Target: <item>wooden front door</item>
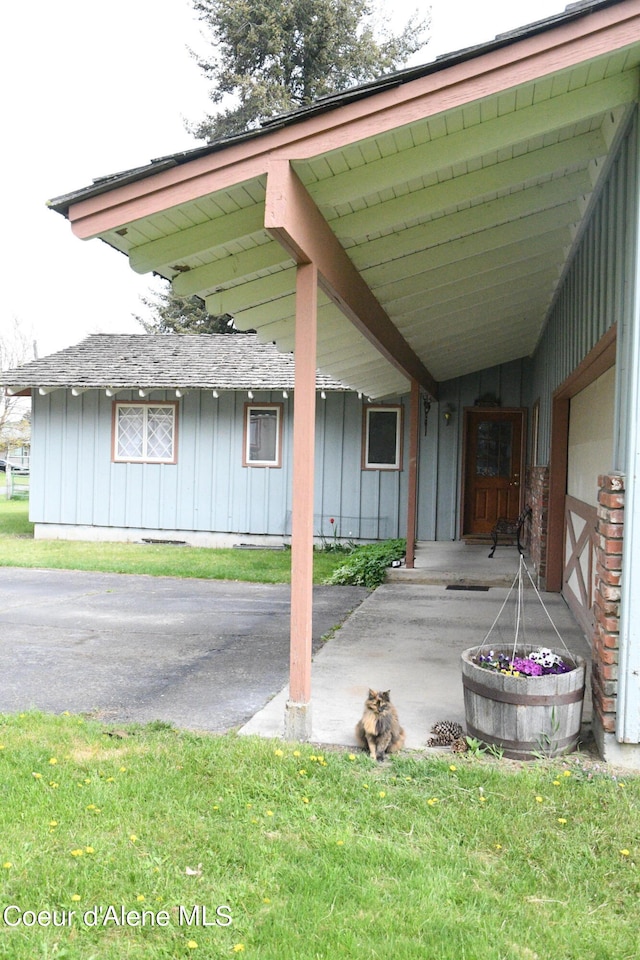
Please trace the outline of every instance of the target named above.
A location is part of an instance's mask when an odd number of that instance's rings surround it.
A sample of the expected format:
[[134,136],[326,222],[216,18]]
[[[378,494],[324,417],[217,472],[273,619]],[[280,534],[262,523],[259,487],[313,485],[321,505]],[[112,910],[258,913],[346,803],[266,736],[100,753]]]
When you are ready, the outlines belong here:
[[473,408],[465,411],[465,451],[463,527],[462,535],[485,535],[490,533],[498,518],[517,519],[521,509],[523,466],[524,409],[483,409]]

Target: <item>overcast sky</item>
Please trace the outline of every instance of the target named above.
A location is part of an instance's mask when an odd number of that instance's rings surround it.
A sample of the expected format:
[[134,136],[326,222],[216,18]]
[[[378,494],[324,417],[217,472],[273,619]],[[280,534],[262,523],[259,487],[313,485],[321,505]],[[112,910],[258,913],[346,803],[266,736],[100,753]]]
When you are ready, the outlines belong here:
[[[0,309],[0,336],[6,337],[16,319],[30,340],[36,340],[40,357],[69,345],[94,332],[143,332],[132,315],[145,312],[140,300],[153,286],[151,279],[133,274],[126,259],[98,240],[82,241],[74,237],[66,220],[46,207],[46,200],[89,184],[94,178],[132,167],[164,155],[198,145],[185,129],[185,120],[197,121],[208,111],[207,85],[187,49],[203,45],[189,0],[112,0],[101,4],[80,0],[33,0],[27,3],[13,2],[5,7],[0,45],[4,146],[2,155],[3,209],[3,297]],[[431,41],[412,63],[428,62],[441,54],[493,38],[496,34],[564,10],[565,0],[432,0]],[[388,25],[399,30],[416,8],[417,0],[376,0],[396,21]]]

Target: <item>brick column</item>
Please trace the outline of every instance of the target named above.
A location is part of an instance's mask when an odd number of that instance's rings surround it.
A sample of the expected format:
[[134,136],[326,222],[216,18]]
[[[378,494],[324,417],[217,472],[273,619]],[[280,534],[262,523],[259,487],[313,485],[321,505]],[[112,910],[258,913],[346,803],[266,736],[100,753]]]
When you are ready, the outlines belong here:
[[598,493],[596,567],[594,601],[594,616],[595,622],[592,652],[592,688],[594,719],[603,733],[614,733],[616,724],[618,664],[619,616],[623,544],[625,484],[623,475],[602,475],[598,479]]
[[549,466],[529,466],[526,472],[526,502],[532,509],[529,549],[529,555],[541,589],[546,589],[549,491]]

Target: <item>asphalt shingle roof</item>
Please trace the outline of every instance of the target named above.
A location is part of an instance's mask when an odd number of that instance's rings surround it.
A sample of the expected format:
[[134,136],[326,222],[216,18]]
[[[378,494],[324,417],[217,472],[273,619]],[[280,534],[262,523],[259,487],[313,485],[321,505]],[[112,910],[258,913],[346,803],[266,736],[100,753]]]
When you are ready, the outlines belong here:
[[[294,355],[281,353],[272,343],[260,343],[255,334],[168,335],[139,334],[96,334],[88,337],[76,345],[0,374],[0,383],[23,388],[38,387],[141,389],[292,389],[294,385]],[[317,389],[336,391],[349,389],[331,377],[317,374]]]

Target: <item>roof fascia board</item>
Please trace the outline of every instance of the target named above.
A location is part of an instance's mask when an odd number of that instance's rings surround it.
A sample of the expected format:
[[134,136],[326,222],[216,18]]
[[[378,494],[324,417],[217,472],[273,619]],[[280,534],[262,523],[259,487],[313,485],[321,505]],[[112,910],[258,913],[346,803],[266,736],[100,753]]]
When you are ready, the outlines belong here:
[[318,270],[318,285],[384,357],[405,375],[418,381],[433,398],[437,398],[437,383],[391,321],[345,253],[342,247],[287,160],[272,160],[269,166],[265,207],[265,226],[270,235],[280,243],[297,264],[314,263]]
[[147,216],[265,174],[270,155],[302,160],[334,150],[404,125],[473,102],[636,43],[640,34],[640,0],[623,0],[618,4],[594,11],[590,15],[559,24],[550,30],[520,37],[498,48],[480,48],[477,55],[403,84],[342,105],[339,100],[335,109],[272,129],[268,129],[249,139],[123,185],[115,181],[112,189],[70,204],[67,214],[75,234],[85,240]]

